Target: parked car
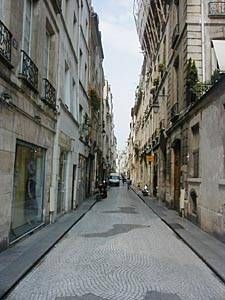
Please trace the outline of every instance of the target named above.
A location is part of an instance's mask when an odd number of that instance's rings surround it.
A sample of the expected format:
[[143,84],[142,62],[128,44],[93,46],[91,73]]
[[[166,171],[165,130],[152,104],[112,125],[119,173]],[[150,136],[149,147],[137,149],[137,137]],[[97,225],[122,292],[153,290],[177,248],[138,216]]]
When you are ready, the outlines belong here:
[[120,175],[117,173],[111,173],[109,177],[109,185],[112,186],[120,186]]

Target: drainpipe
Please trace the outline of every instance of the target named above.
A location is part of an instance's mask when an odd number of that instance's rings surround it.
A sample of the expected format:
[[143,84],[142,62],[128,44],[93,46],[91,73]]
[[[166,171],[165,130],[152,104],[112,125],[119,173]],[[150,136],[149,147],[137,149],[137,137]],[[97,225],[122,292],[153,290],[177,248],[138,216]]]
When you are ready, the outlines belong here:
[[205,28],[204,11],[204,0],[201,0],[201,29],[202,45],[202,81],[205,82],[206,80],[206,75],[205,68],[206,64],[205,57]]

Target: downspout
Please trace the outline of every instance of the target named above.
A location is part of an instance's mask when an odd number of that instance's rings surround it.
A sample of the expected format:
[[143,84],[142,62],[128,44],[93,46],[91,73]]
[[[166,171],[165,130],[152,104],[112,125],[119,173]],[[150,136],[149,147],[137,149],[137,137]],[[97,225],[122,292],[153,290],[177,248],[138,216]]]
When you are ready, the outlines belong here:
[[201,0],[201,30],[202,46],[202,78],[203,84],[206,80],[206,75],[205,68],[206,64],[205,57],[205,28],[204,11],[204,0]]

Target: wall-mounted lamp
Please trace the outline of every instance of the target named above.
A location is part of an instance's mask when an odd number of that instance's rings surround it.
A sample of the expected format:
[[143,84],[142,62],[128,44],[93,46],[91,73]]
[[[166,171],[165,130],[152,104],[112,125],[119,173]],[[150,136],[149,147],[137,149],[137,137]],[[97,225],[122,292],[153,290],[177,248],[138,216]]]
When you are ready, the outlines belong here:
[[2,92],[0,96],[0,101],[3,103],[9,104],[10,102],[11,99],[12,101],[12,97],[6,92]]

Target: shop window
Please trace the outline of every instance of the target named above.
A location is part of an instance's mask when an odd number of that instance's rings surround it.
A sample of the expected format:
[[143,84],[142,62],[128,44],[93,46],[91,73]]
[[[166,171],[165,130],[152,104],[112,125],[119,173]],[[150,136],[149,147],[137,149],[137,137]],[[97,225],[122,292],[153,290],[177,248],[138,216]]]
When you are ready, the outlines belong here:
[[16,154],[14,172],[14,183],[12,211],[12,215],[10,236],[10,240],[12,241],[43,223],[43,210],[44,172],[45,150],[37,146],[18,141],[16,148]]

